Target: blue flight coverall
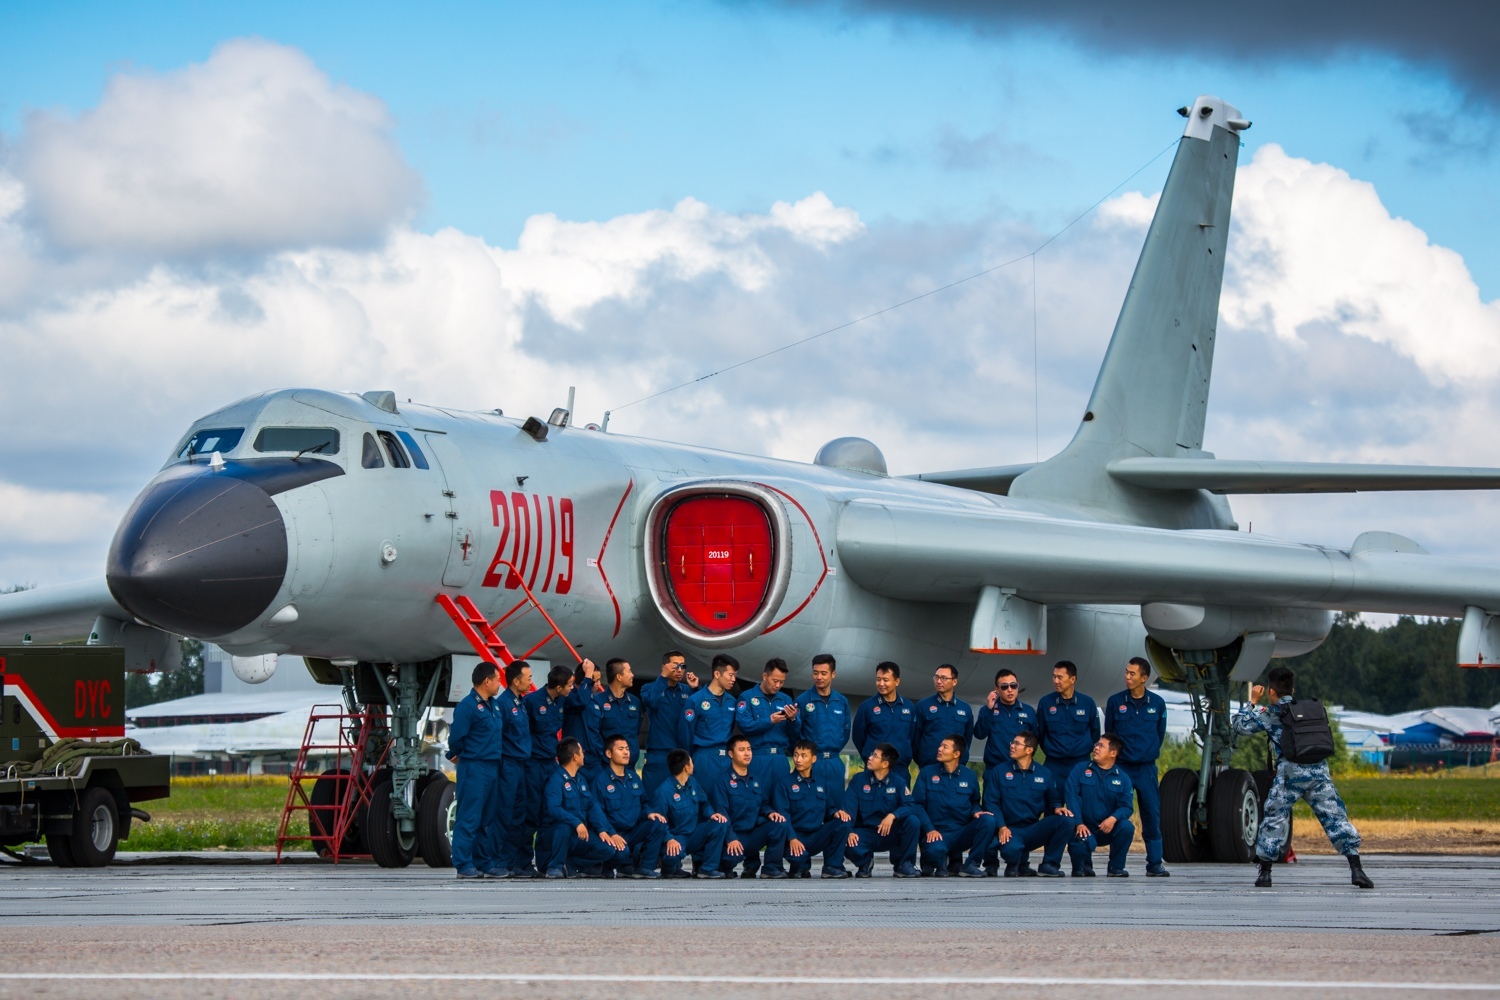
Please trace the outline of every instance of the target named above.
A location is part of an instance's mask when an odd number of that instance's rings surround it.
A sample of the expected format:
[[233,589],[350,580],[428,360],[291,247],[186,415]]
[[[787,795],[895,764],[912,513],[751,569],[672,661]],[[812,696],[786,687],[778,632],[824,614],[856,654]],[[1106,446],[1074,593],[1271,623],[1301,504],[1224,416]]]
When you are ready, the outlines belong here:
[[1020,731],[1030,731],[1039,735],[1036,710],[1018,700],[1014,705],[1006,706],[997,699],[994,707],[982,705],[976,709],[974,738],[987,740],[983,757],[986,778],[994,771],[1011,761],[1009,750],[1010,743]]
[[1064,700],[1058,692],[1049,693],[1040,699],[1037,706],[1037,718],[1040,747],[1046,759],[1041,763],[1051,771],[1058,785],[1064,788],[1075,766],[1090,759],[1092,749],[1101,734],[1096,703],[1088,696],[1075,691],[1074,698]]
[[1055,814],[1055,810],[1063,804],[1063,792],[1049,770],[1034,763],[1024,769],[1012,761],[986,772],[984,804],[1011,833],[1009,840],[999,846],[998,857],[986,862],[989,867],[998,869],[998,860],[1004,858],[1007,873],[1023,874],[1031,851],[1043,846],[1043,864],[1059,868],[1064,850],[1077,823],[1076,819]]
[[672,683],[663,675],[642,687],[641,698],[648,720],[648,730],[646,746],[646,760],[641,772],[648,796],[653,795],[660,785],[671,779],[666,757],[673,748],[691,750],[691,736],[684,711],[693,692],[685,682]]
[[[1326,761],[1310,764],[1298,764],[1281,759],[1264,805],[1264,814],[1257,838],[1256,855],[1259,860],[1274,862],[1282,860],[1290,832],[1291,812],[1298,798],[1305,798],[1335,849],[1344,856],[1358,855],[1361,838],[1349,819],[1345,806],[1335,787]],[[1235,732],[1245,736],[1266,731],[1279,760],[1283,712],[1292,699],[1287,698],[1265,709],[1246,703],[1231,722]]]
[[[851,834],[857,838],[857,844],[847,848],[848,858],[862,872],[867,872],[876,851],[889,849],[891,862],[898,870],[914,865],[922,822],[907,784],[907,772],[892,769],[882,781],[868,771],[856,773],[848,785],[844,798],[844,811],[851,816]],[[894,814],[895,820],[888,834],[882,837],[878,832],[879,825],[889,814]]]
[[590,771],[604,765],[601,729],[601,704],[592,680],[579,680],[563,702],[562,735],[578,740],[582,746],[585,754],[583,770]]
[[[600,710],[600,727],[601,743],[617,736],[624,737],[630,749],[629,768],[635,768],[639,759],[640,729],[643,715],[641,699],[627,688],[617,699],[607,687],[603,693],[596,695],[596,701]],[[597,770],[600,776],[609,769],[609,763],[602,763]]]
[[1163,864],[1163,849],[1157,761],[1166,734],[1167,706],[1160,694],[1148,690],[1141,699],[1133,699],[1127,690],[1112,695],[1107,702],[1105,712],[1105,732],[1119,736],[1124,744],[1117,763],[1129,777],[1136,793],[1148,867]]
[[736,695],[728,691],[716,696],[706,685],[696,691],[688,702],[684,712],[692,738],[692,753],[695,777],[706,787],[711,787],[720,775],[729,769],[726,744],[733,731],[737,701]]
[[[591,789],[588,777],[581,771],[571,776],[564,767],[556,764],[545,788],[544,825],[537,856],[545,859],[545,871],[550,878],[607,862],[621,867],[628,864],[629,850],[615,848],[602,839],[601,834],[615,835],[608,819]],[[586,826],[587,838],[580,838],[575,830],[580,825]]]
[[502,759],[500,765],[499,801],[500,819],[504,835],[500,867],[509,870],[525,869],[531,865],[533,829],[528,829],[526,820],[528,807],[527,774],[532,749],[530,724],[523,697],[506,688],[497,698],[498,709],[504,720]]
[[752,752],[750,771],[768,790],[789,772],[790,737],[788,721],[772,722],[770,716],[794,704],[792,699],[784,690],[768,697],[758,685],[742,693],[737,703],[735,717],[740,732],[750,739]]
[[473,868],[486,873],[503,871],[499,791],[503,736],[503,719],[497,699],[483,699],[472,689],[455,708],[448,741],[450,759],[456,760],[458,781],[456,792],[457,810],[452,838],[452,855],[454,867],[461,872]]
[[964,743],[959,763],[966,766],[969,758],[968,745],[973,741],[975,714],[970,706],[955,696],[945,701],[936,693],[917,702],[915,731],[913,737],[913,758],[920,768],[936,763],[937,747],[944,738],[953,735],[962,736]]
[[[1073,814],[1071,822],[1076,826],[1082,824],[1088,828],[1090,834],[1082,840],[1075,836],[1069,841],[1068,848],[1074,871],[1092,871],[1092,855],[1097,845],[1109,846],[1108,870],[1111,874],[1124,872],[1130,845],[1134,838],[1135,830],[1130,818],[1133,811],[1133,789],[1129,778],[1117,763],[1107,770],[1092,761],[1086,761],[1076,766],[1068,780],[1065,795],[1067,807]],[[1116,825],[1107,833],[1098,830],[1099,824],[1109,816],[1116,818]]]
[[795,721],[798,738],[811,740],[817,748],[818,758],[813,767],[813,774],[828,787],[842,789],[845,785],[845,766],[840,756],[851,735],[852,713],[846,697],[832,688],[826,698],[818,694],[815,688],[809,688],[795,700],[800,713]]
[[877,745],[883,742],[895,746],[900,753],[900,759],[894,766],[905,771],[913,758],[913,739],[916,722],[916,705],[910,700],[898,694],[894,700],[888,701],[878,694],[865,700],[855,714],[852,725],[852,740],[862,760],[867,759]]
[[591,788],[615,831],[627,841],[629,870],[655,875],[658,871],[666,833],[666,825],[663,820],[650,818],[651,811],[643,780],[628,767],[623,775],[615,773],[611,764],[595,773]]
[[752,773],[740,774],[731,766],[710,789],[709,798],[715,809],[729,818],[729,828],[725,844],[738,839],[744,852],[738,857],[726,851],[719,869],[727,874],[743,861],[743,877],[754,877],[761,867],[760,851],[765,850],[764,865],[769,872],[784,872],[784,854],[789,834],[787,822],[771,820],[768,815],[772,812],[770,789]]
[[674,777],[657,788],[653,803],[654,810],[667,818],[667,837],[679,841],[683,851],[674,857],[664,851],[662,874],[670,876],[679,870],[685,858],[691,854],[695,865],[705,873],[719,870],[730,824],[711,819],[716,810],[694,776],[688,775],[685,783]]
[[[979,778],[970,768],[961,765],[950,773],[942,764],[930,764],[920,770],[912,794],[913,803],[922,811],[923,825],[921,843],[923,873],[941,873],[959,869],[962,851],[969,850],[962,866],[974,874],[981,874],[984,857],[994,848],[998,830],[996,817],[983,806]],[[934,829],[943,836],[940,840],[928,844],[925,835]]]
[[538,868],[545,864],[544,847],[537,838],[543,824],[543,804],[546,785],[556,767],[556,752],[564,711],[563,700],[551,697],[546,687],[540,687],[525,696],[523,702],[527,712],[532,747],[526,770],[526,810],[524,818],[525,833],[518,835],[525,846],[512,868],[524,870],[532,865],[534,857]]
[[789,865],[793,875],[810,870],[814,854],[823,853],[823,872],[842,870],[850,823],[835,815],[843,810],[843,793],[821,783],[812,772],[806,777],[794,772],[772,789],[772,804],[775,811],[787,817],[791,837],[802,843],[805,853],[799,857],[789,855]]

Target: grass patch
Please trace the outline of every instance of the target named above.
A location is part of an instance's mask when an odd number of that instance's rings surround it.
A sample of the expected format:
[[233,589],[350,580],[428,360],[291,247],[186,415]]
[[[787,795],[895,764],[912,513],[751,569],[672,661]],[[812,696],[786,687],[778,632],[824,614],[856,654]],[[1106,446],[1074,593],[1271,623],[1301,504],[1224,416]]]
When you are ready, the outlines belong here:
[[[119,845],[121,851],[175,851],[273,848],[287,794],[288,778],[277,776],[221,776],[173,779],[170,798],[143,804],[154,820],[148,824],[132,824],[131,837]],[[306,812],[294,815],[288,834],[306,836]],[[306,850],[306,842],[293,847]]]
[[[1336,784],[1352,819],[1429,820],[1491,820],[1500,815],[1500,781],[1485,778],[1456,777],[1434,778],[1382,777],[1346,777],[1337,779]],[[1311,820],[1312,813],[1305,803],[1298,803],[1295,815]]]

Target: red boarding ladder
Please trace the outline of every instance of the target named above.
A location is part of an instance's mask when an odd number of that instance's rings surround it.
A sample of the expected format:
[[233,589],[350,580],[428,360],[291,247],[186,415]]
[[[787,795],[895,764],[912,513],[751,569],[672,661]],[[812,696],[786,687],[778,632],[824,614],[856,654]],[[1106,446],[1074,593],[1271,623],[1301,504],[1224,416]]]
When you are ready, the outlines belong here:
[[[489,621],[468,596],[459,594],[456,598],[442,592],[434,599],[448,614],[479,656],[501,668],[518,659],[527,659],[555,638],[562,642],[577,663],[583,659],[521,577],[512,563],[502,560],[494,565],[509,570],[508,579],[518,583],[524,597],[493,622]],[[499,636],[499,630],[517,622],[532,610],[540,614],[550,629],[547,635],[517,657]]]
[[[372,734],[387,725],[384,708],[349,713],[342,705],[315,705],[311,709],[303,740],[290,780],[287,797],[276,838],[277,864],[281,861],[284,845],[310,840],[316,852],[337,864],[341,859],[358,856],[345,848],[358,814],[369,804],[373,773],[382,765],[390,744],[388,740],[373,767],[366,768]],[[333,780],[335,790],[332,802],[313,802],[304,783],[321,780]],[[337,737],[334,743],[319,742],[315,733],[319,722],[333,722],[337,727]],[[305,836],[288,834],[294,813],[306,811],[309,831]],[[308,772],[309,757],[314,754],[326,760],[331,750],[332,765],[319,774]]]

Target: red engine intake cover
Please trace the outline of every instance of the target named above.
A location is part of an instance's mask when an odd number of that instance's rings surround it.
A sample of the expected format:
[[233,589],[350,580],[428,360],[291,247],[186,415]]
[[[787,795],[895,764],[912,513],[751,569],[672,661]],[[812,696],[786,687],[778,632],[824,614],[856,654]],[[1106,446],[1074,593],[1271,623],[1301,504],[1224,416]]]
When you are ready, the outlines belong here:
[[728,633],[745,625],[761,610],[771,586],[776,542],[768,515],[756,501],[740,496],[712,495],[687,498],[672,508],[665,519],[662,575],[676,604],[687,623],[705,633]]

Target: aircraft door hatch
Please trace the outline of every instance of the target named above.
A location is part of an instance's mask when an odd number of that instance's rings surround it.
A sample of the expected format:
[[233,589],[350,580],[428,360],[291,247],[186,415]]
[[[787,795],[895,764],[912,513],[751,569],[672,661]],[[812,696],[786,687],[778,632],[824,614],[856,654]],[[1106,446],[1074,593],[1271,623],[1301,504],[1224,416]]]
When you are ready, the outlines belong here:
[[429,433],[425,435],[434,468],[443,482],[442,498],[446,503],[439,509],[450,530],[450,546],[442,581],[444,586],[461,588],[469,584],[479,559],[474,516],[478,508],[463,458],[443,435]]
[[749,497],[719,494],[692,496],[678,502],[667,513],[663,527],[663,576],[677,609],[690,625],[706,633],[727,633],[743,628],[764,607],[775,567],[775,545],[773,527],[764,507]]

